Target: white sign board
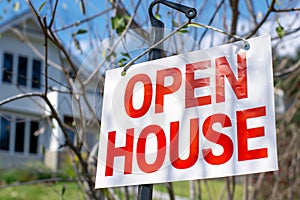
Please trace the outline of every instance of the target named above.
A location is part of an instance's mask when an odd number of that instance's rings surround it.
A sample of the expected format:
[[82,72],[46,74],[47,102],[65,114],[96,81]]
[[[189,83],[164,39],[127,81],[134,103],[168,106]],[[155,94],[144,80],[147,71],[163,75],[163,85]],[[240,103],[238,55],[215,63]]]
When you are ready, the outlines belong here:
[[277,159],[273,89],[272,58],[270,36],[249,39],[250,50],[246,51],[242,49],[243,42],[228,44],[204,50],[197,51],[134,65],[128,71],[126,76],[121,76],[121,68],[106,71],[105,87],[96,181],[96,188],[101,188],[131,185],[209,178],[246,174],[278,170]]

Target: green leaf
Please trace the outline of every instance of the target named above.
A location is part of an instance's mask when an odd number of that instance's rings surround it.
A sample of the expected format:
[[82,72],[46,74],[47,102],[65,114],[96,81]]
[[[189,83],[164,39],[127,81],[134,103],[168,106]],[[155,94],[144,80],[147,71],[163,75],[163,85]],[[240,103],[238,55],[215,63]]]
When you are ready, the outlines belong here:
[[87,30],[83,29],[78,29],[77,31],[73,33],[73,36],[87,33]]
[[155,18],[157,19],[161,19],[161,15],[157,13],[156,15],[155,13]]
[[43,156],[45,154],[46,150],[45,146],[43,144],[41,148],[43,149],[41,149]]
[[115,17],[111,17],[111,21],[112,27],[115,31],[116,29],[117,34],[119,35],[125,30],[126,26],[126,22],[125,21],[129,18],[127,17],[131,18],[127,15],[123,16],[117,15]]
[[105,48],[102,52],[102,57],[105,58],[106,58],[106,50]]
[[177,27],[179,27],[179,24],[173,20],[172,21],[172,26]]
[[284,37],[285,33],[285,31],[283,27],[281,26],[277,26],[276,28],[276,32],[280,39],[282,39]]
[[126,75],[126,71],[122,71],[121,74],[121,76],[125,76]]
[[14,3],[13,6],[14,11],[16,12],[20,10],[20,7],[21,5],[19,1],[18,1]]
[[131,59],[130,55],[127,53],[121,52],[121,55],[130,59]]
[[179,30],[178,29],[178,33],[188,33],[190,32],[186,29],[183,28]]
[[112,27],[115,31],[118,27],[125,25],[124,24],[124,19],[119,15],[114,16],[116,17],[111,17]]
[[179,31],[178,29],[178,33],[189,33],[188,29],[187,31],[188,25],[183,26]]
[[44,1],[40,6],[38,10],[39,10],[39,12],[43,9],[47,2],[48,1]]
[[276,30],[276,32],[279,38],[281,39],[285,36],[285,32],[284,28],[280,23],[278,19],[277,18],[277,23],[278,25],[275,30]]
[[112,29],[114,29],[115,30],[117,26],[117,18],[115,17],[111,17],[111,21]]
[[127,15],[124,15],[123,18],[128,21],[129,21],[131,17]]
[[127,60],[126,58],[121,58],[118,62],[118,66],[121,67],[122,67],[126,64]]
[[62,197],[64,195],[66,190],[66,186],[64,185],[63,185],[61,193]]

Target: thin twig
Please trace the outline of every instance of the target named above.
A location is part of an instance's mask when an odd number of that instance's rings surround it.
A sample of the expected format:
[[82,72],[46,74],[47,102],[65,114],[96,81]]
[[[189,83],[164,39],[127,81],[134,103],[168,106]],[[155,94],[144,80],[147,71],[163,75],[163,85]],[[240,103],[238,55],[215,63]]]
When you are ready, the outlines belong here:
[[288,68],[281,71],[275,72],[274,73],[274,77],[278,78],[286,75],[297,70],[298,68],[299,70],[300,64],[300,59],[297,63]]
[[[82,168],[83,174],[86,177],[88,177],[87,183],[91,194],[96,200],[96,195],[94,189],[94,185],[92,180],[90,176],[89,177],[88,167],[86,162],[82,156],[80,150],[76,147],[74,145],[71,141],[69,136],[65,128],[64,129],[64,124],[62,120],[57,112],[46,95],[41,95],[45,102],[49,108],[52,114],[52,117],[56,120],[58,124],[61,129],[66,141],[65,145],[69,147],[78,158],[80,164]],[[75,72],[77,71],[75,66],[66,50],[63,46],[62,44],[57,37],[56,37],[51,29],[47,29],[41,20],[40,16],[34,8],[30,0],[26,1],[31,9],[35,15],[42,29],[44,34],[47,34],[47,37],[62,51],[70,65],[73,71]],[[87,99],[86,95],[84,93],[83,97],[90,111],[93,115],[94,116],[96,116]],[[84,86],[79,78],[78,79],[78,80],[84,92]]]
[[257,26],[257,22],[255,13],[254,12],[253,5],[253,1],[251,0],[246,0],[246,5],[249,12],[249,14],[250,14],[255,26]]
[[54,30],[53,31],[53,32],[57,32],[68,29],[69,28],[75,27],[80,25],[81,24],[89,21],[108,12],[114,9],[112,8],[114,7],[111,7],[107,9],[92,16],[76,22],[72,24],[61,27]]
[[[45,64],[45,85],[44,92],[46,96],[48,92],[48,35],[46,34],[44,34],[44,54],[45,54],[44,56],[45,60],[44,58]],[[47,24],[46,17],[44,17],[43,20],[44,25],[46,28]]]
[[251,37],[256,34],[256,33],[259,29],[265,22],[273,10],[276,2],[276,0],[272,0],[271,5],[270,5],[266,14],[262,20],[260,22],[254,29],[255,30],[252,30],[250,34],[246,37],[247,39]]
[[[39,58],[43,60],[43,61],[45,60],[44,56],[32,43],[28,38],[29,37],[25,35],[27,34],[22,33],[16,28],[10,28],[9,30],[13,31],[19,38],[22,41],[26,43],[24,44],[27,44],[38,57]],[[48,63],[52,66],[56,68],[56,69],[61,71],[63,70],[61,66],[50,59],[48,57]]]
[[55,3],[54,8],[52,12],[52,15],[51,20],[49,24],[48,28],[51,28],[54,22],[55,16],[57,10],[58,0],[56,0]]
[[12,97],[7,98],[1,101],[0,102],[0,107],[8,103],[15,101],[19,99],[21,99],[29,97],[43,97],[43,94],[39,92],[33,92],[29,93],[24,93],[16,95]]
[[126,73],[126,72],[132,65],[136,61],[142,57],[146,54],[151,50],[168,39],[176,33],[181,29],[190,23],[188,21],[186,22],[180,26],[178,27],[168,35],[156,43],[140,54],[133,59],[125,65],[123,69],[122,74]]
[[[222,0],[217,7],[208,24],[206,24],[210,26],[215,18],[216,15],[222,6],[224,4],[225,0]],[[209,29],[205,29],[199,40],[198,44],[200,45],[202,41],[208,30]]]
[[291,12],[300,11],[300,8],[296,8],[284,9],[276,9],[274,7],[272,11],[277,12]]
[[[139,1],[133,12],[133,13],[130,18],[124,30],[119,38],[110,50],[110,51],[107,56],[108,57],[112,55],[117,46],[120,42],[125,36],[128,31],[130,26],[133,21],[133,19],[136,14],[138,8],[141,2],[141,0],[139,0]],[[98,72],[102,66],[105,62],[106,60],[104,59],[94,70],[88,78],[87,78],[83,84],[85,85],[89,83],[92,79]]]
[[250,46],[248,42],[245,38],[229,33],[226,32],[222,30],[215,27],[211,26],[196,22],[191,22],[190,25],[197,25],[195,26],[200,27],[210,29],[217,32],[233,37],[236,39],[241,40],[243,41],[245,46],[244,47],[245,50],[247,50],[251,47]]
[[[299,30],[300,32],[300,27],[297,28],[286,32],[285,33],[284,37],[285,35],[285,37],[292,34],[297,33]],[[275,37],[272,37],[271,39],[272,41],[280,39],[283,39],[278,36]]]

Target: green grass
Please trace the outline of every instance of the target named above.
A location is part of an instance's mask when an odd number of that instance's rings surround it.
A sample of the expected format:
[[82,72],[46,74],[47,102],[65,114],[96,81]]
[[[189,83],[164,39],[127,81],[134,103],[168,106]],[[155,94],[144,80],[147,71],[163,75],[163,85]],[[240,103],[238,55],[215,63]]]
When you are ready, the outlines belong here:
[[[209,180],[201,180],[201,195],[202,199],[219,199],[220,195],[222,197],[224,197],[220,199],[226,199],[226,194],[221,192],[224,187],[225,187],[225,183],[224,179],[211,179]],[[177,182],[172,182],[176,197],[177,196],[185,197],[189,198],[190,194],[190,190],[189,181],[181,181]],[[237,183],[236,186],[234,195],[234,199],[241,199],[243,194],[243,185]],[[154,186],[154,189],[163,192],[167,193],[166,187],[162,184],[158,184]]]
[[[76,183],[72,182],[65,183],[61,182],[62,183],[52,183],[29,185],[15,186],[4,188],[0,188],[0,200],[4,199],[7,200],[47,200],[76,199],[80,200],[85,198],[84,197],[81,189],[77,187]],[[59,173],[55,173],[40,163],[32,163],[22,168],[13,168],[5,170],[0,170],[0,186],[8,185],[16,183],[25,182],[36,180],[58,177],[64,177],[69,176],[70,168],[65,168]],[[201,180],[201,195],[202,199],[219,199],[220,196],[225,200],[226,196],[225,191],[222,195],[222,190],[225,186],[225,182],[224,179],[213,179],[209,180]],[[176,197],[179,196],[189,198],[190,192],[188,181],[183,181],[179,182],[172,182]],[[242,197],[243,188],[242,184],[237,183],[234,196],[234,199],[241,199]],[[167,193],[166,187],[162,184],[156,184],[154,187],[155,190]],[[118,189],[116,192],[120,199],[124,199],[123,189]]]
[[20,182],[24,182],[33,180],[50,178],[56,176],[57,174],[52,171],[41,163],[37,162],[33,162],[35,163],[29,163],[25,166],[17,168],[13,168],[5,169],[0,170],[0,185],[2,181],[3,183],[1,184],[9,184],[13,183],[17,181]]
[[[59,200],[66,199],[66,200],[70,199],[74,200],[79,199],[84,199],[81,190],[78,189],[76,183],[56,183],[54,184],[46,184],[32,185],[28,185],[12,187],[5,188],[0,189],[0,199],[11,200]],[[63,196],[61,195],[62,193],[62,188],[65,187],[65,191]]]
[[[70,199],[79,200],[84,199],[83,195],[80,189],[78,189],[76,183],[56,183],[54,184],[48,184],[28,185],[12,187],[0,189],[0,199],[11,200],[52,200]],[[202,199],[218,199],[224,186],[224,181],[220,180],[206,180],[207,186],[202,179],[201,181]],[[183,181],[181,182],[174,182],[173,184],[175,195],[189,198],[189,181]],[[237,184],[234,199],[242,199],[242,185]],[[153,189],[166,193],[167,191],[164,185],[160,184],[156,184]],[[61,194],[64,186],[66,189],[62,199]],[[221,199],[226,199],[225,193]],[[119,193],[122,197],[124,196]]]
[[68,171],[54,172],[38,161],[33,163],[29,163],[25,166],[17,168],[13,168],[5,169],[0,170],[0,186],[11,185],[19,184],[19,186],[13,186],[5,188],[0,188],[0,199],[7,200],[39,200],[74,199],[84,199],[81,190],[77,188],[76,183],[48,183],[29,185],[24,185],[20,184],[28,182],[35,180],[49,179],[58,177],[65,178],[70,175],[67,174]]

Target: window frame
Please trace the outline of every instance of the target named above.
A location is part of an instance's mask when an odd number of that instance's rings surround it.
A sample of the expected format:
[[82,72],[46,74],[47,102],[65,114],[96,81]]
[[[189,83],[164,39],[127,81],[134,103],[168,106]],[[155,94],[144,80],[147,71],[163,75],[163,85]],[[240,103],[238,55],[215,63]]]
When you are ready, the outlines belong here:
[[[12,52],[4,50],[2,52],[0,49],[0,84],[7,85],[13,85],[15,86],[33,90],[41,90],[43,86],[43,80],[42,76],[43,72],[43,60],[34,56],[20,53],[16,52]],[[10,81],[7,80],[7,72],[4,72],[4,66],[6,58],[6,55],[11,56],[11,74]],[[26,67],[24,74],[22,72],[21,76],[25,75],[24,79],[20,78],[20,65],[19,67],[20,58],[25,58],[26,60]],[[36,74],[38,78],[38,83],[36,86],[33,82],[35,77]],[[35,69],[39,69],[37,73],[35,73]],[[20,84],[21,79],[23,80],[23,84]],[[34,65],[36,64],[34,63],[40,63],[38,64]]]
[[[5,51],[1,53],[2,60],[1,61],[1,82],[7,84],[13,84],[14,80],[14,63],[15,63],[14,58],[14,56],[15,58],[14,53],[12,53],[8,51]],[[3,70],[7,67],[5,67],[5,60],[6,56],[4,55],[10,55],[11,57],[11,70],[10,75],[11,73],[10,81],[4,80],[5,78],[5,74],[10,73]]]
[[[31,133],[31,123],[34,122],[38,123],[37,127],[38,129],[34,131],[34,132],[40,129],[42,122],[43,124],[42,120],[37,118],[37,117],[25,115],[17,115],[9,113],[5,113],[2,115],[0,115],[0,123],[2,120],[3,116],[5,116],[5,118],[9,118],[10,123],[9,144],[9,149],[7,150],[0,149],[0,153],[7,153],[13,155],[18,155],[34,157],[40,157],[42,153],[40,148],[41,144],[41,140],[40,136],[37,137],[36,142],[36,153],[31,153],[31,143],[30,145],[31,139],[30,141]],[[16,151],[15,148],[17,143],[16,142],[17,136],[16,134],[17,130],[17,126],[18,120],[23,122],[24,124],[24,133],[23,150],[21,151]],[[1,128],[0,130],[0,135],[1,133]]]
[[[43,67],[42,67],[43,62],[39,59],[35,58],[32,58],[31,61],[31,69],[30,84],[30,88],[34,89],[35,90],[40,90],[42,86],[42,73]],[[39,76],[38,85],[36,88],[34,85],[34,78],[35,72],[34,67],[35,69],[34,64],[35,62],[39,62],[40,63],[39,70],[40,70],[38,74]]]
[[27,87],[28,73],[28,68],[29,58],[28,56],[19,54],[17,57],[17,64],[16,83],[18,86]]
[[[10,138],[11,128],[11,124],[10,120],[6,119],[9,117],[5,116],[0,116],[0,150],[3,151],[7,151],[7,153],[10,149],[10,142],[11,136]],[[2,132],[3,124],[4,121],[9,122],[7,123],[9,126],[9,128],[8,133],[3,134]],[[5,145],[7,145],[7,149],[2,148],[2,134],[5,135],[6,135],[7,139],[5,139],[8,144]]]

